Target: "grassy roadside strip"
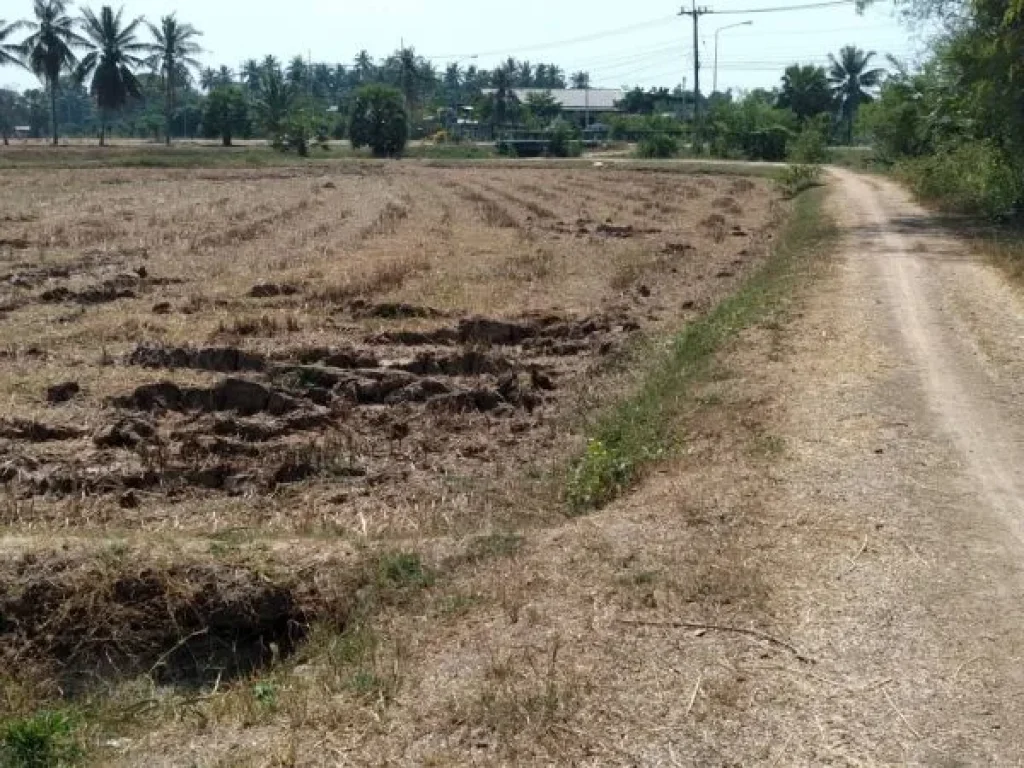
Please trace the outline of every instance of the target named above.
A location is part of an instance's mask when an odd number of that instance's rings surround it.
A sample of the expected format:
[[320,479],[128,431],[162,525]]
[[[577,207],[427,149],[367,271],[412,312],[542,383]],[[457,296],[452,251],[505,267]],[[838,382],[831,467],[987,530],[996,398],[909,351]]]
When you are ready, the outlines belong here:
[[565,495],[570,509],[575,515],[599,508],[630,488],[650,464],[669,454],[678,442],[673,426],[688,403],[693,384],[705,376],[716,353],[737,333],[784,306],[815,256],[829,250],[838,230],[822,208],[826,190],[818,187],[799,195],[766,263],[744,283],[738,291],[718,304],[708,315],[684,328],[671,342],[668,350],[653,363],[636,393],[601,416],[590,431],[586,450],[570,467]]
[[1013,281],[1020,286],[1024,286],[1024,238],[1021,226],[1005,225],[1000,227],[994,226],[987,231],[958,233],[967,238],[974,251],[999,268]]

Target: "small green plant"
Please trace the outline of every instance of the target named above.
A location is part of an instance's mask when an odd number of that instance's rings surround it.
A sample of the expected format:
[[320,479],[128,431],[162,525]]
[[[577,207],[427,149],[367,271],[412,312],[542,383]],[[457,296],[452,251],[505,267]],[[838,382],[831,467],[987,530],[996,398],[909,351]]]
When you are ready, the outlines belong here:
[[820,184],[822,172],[821,167],[817,165],[801,164],[787,166],[782,173],[780,182],[787,196],[791,198],[795,197],[804,191]]
[[433,583],[433,576],[424,566],[418,553],[397,552],[383,555],[378,562],[377,573],[377,581],[379,586],[398,590],[423,588],[429,586]]
[[596,438],[590,440],[585,452],[572,469],[568,489],[568,500],[571,508],[576,511],[598,507],[617,494],[628,481],[632,471],[631,462],[625,457],[620,456],[608,448],[604,442]]
[[674,156],[678,153],[678,144],[675,137],[668,134],[659,133],[644,137],[638,144],[636,153],[638,157],[646,159],[658,159],[670,158]]
[[0,744],[0,765],[16,768],[57,768],[76,764],[82,759],[82,751],[74,737],[74,724],[70,717],[60,712],[44,711],[29,718],[12,721],[2,727],[2,740]]
[[254,698],[263,708],[272,710],[276,708],[278,700],[277,689],[273,682],[267,681],[262,681],[252,685],[252,694]]

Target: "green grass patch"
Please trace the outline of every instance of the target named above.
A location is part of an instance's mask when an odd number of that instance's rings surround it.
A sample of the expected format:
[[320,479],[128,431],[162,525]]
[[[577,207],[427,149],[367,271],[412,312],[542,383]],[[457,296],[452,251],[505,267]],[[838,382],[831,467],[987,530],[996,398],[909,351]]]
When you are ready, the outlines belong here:
[[576,514],[599,508],[632,486],[646,466],[660,459],[676,447],[678,418],[685,406],[695,401],[692,385],[709,374],[715,353],[734,335],[781,307],[802,274],[810,257],[827,249],[837,230],[822,212],[824,189],[813,189],[796,198],[791,215],[784,227],[768,260],[738,291],[718,304],[709,314],[685,327],[672,341],[669,348],[648,371],[638,391],[599,418],[590,431],[586,450],[570,467],[566,495],[570,510]]
[[383,592],[391,592],[404,593],[421,589],[431,586],[434,581],[434,574],[424,566],[420,557],[417,553],[407,552],[393,552],[382,555],[378,561],[375,582],[378,589]]
[[0,726],[0,765],[10,768],[55,768],[79,764],[83,757],[83,752],[76,738],[76,724],[73,718],[65,713],[54,711],[42,711],[30,717],[11,721]]

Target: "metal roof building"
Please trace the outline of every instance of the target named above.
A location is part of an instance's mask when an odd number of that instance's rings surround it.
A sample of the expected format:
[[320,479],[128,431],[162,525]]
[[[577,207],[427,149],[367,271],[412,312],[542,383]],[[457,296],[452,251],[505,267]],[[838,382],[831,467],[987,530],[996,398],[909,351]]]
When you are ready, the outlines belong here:
[[[565,112],[614,112],[620,110],[615,105],[625,97],[625,92],[620,89],[554,89],[532,88],[509,89],[520,103],[525,103],[531,93],[541,94],[550,93],[553,98]],[[496,89],[484,89],[483,93],[489,95],[495,93]]]

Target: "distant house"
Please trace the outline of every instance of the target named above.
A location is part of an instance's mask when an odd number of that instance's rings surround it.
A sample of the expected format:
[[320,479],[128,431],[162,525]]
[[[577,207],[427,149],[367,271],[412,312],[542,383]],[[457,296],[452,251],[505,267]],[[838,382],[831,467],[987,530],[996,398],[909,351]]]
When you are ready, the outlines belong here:
[[14,138],[26,139],[31,137],[31,126],[14,126],[12,136]]
[[[625,92],[620,89],[563,89],[517,88],[509,90],[519,102],[525,104],[530,94],[543,94],[548,93],[561,108],[563,118],[584,126],[598,122],[609,115],[621,112],[617,104],[625,98]],[[493,95],[497,89],[484,89],[484,95]]]

